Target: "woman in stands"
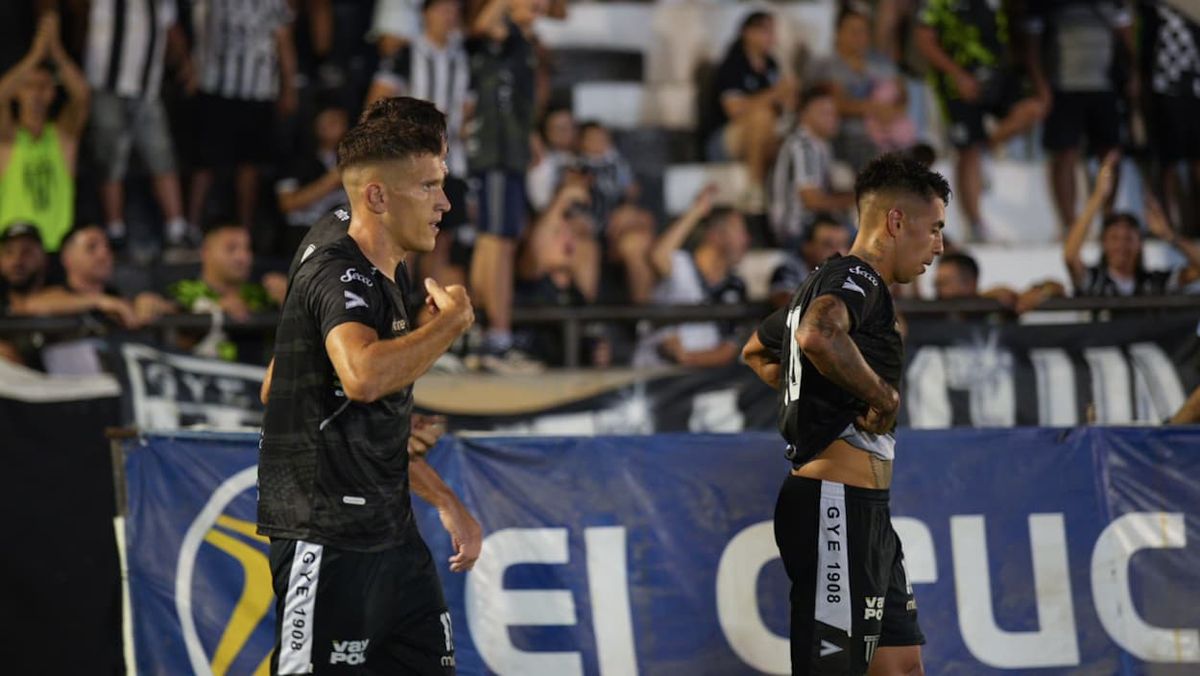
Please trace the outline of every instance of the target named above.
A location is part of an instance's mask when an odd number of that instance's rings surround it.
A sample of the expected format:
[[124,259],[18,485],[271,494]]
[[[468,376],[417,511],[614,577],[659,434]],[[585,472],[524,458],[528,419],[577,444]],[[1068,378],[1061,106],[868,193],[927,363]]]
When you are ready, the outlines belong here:
[[750,186],[739,207],[746,212],[763,213],[765,209],[765,177],[778,146],[777,122],[782,112],[795,110],[797,89],[795,79],[781,68],[771,53],[775,46],[775,19],[767,12],[753,12],[744,19],[739,31],[739,37],[730,47],[716,74],[709,113],[711,125],[706,144],[707,158],[711,161],[741,160],[746,164]]
[[1146,223],[1150,234],[1174,246],[1188,260],[1188,265],[1166,270],[1147,270],[1143,261],[1143,236],[1139,219],[1131,213],[1117,212],[1105,216],[1101,231],[1102,257],[1097,265],[1086,267],[1079,256],[1092,221],[1104,206],[1115,185],[1115,176],[1120,156],[1115,150],[1107,155],[1097,176],[1095,187],[1084,208],[1074,222],[1064,243],[1064,259],[1078,296],[1133,296],[1162,294],[1177,291],[1200,271],[1200,248],[1175,234],[1157,200],[1150,193],[1146,194]]

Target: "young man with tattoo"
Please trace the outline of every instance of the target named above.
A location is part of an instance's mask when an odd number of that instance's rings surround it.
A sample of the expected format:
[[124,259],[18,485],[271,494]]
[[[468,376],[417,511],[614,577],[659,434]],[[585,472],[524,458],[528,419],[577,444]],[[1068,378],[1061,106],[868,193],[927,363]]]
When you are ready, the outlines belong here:
[[818,268],[797,291],[788,306],[767,318],[742,350],[745,360],[766,383],[779,390],[779,426],[794,468],[782,487],[775,513],[775,536],[791,583],[791,654],[794,674],[922,674],[920,646],[925,641],[917,623],[916,603],[904,568],[901,544],[891,526],[888,501],[895,441],[893,433],[900,398],[898,392],[904,354],[889,286],[894,282],[909,283],[926,270],[943,250],[942,230],[950,191],[946,179],[912,160],[891,153],[874,160],[860,174],[855,185],[860,229],[848,256],[834,256]]

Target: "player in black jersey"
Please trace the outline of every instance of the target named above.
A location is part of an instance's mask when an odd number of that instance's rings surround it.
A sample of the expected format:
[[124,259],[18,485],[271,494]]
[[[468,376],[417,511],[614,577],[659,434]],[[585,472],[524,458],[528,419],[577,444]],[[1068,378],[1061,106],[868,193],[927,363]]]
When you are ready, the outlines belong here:
[[379,102],[396,115],[372,115],[373,107],[338,146],[339,169],[353,211],[333,214],[345,227],[331,221],[319,240],[303,246],[291,271],[268,385],[259,464],[258,530],[271,538],[270,555],[279,635],[272,656],[272,673],[453,674],[454,658],[450,619],[430,553],[415,526],[408,487],[435,506],[456,548],[449,569],[468,571],[479,556],[482,534],[478,523],[426,462],[410,461],[409,453],[435,441],[427,431],[411,431],[412,383],[472,324],[474,313],[464,288],[426,281],[428,319],[417,329],[404,257],[408,252],[432,250],[441,218],[450,206],[444,192],[445,121],[432,104],[412,98]]
[[742,351],[745,360],[765,382],[779,390],[779,427],[794,468],[781,489],[775,512],[775,537],[791,583],[791,645],[793,674],[920,674],[922,634],[917,623],[915,600],[904,569],[901,545],[891,526],[888,499],[894,453],[894,431],[904,354],[889,285],[912,282],[942,251],[942,230],[950,190],[944,178],[912,160],[893,154],[876,159],[861,172],[855,185],[860,229],[848,257],[834,256],[819,267],[796,292],[789,305],[766,319]]

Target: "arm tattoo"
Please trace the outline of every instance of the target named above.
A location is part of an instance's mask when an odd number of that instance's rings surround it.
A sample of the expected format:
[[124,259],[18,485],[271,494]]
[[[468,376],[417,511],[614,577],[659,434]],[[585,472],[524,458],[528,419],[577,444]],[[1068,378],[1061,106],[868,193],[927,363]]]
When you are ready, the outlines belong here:
[[820,335],[826,346],[815,352],[805,352],[808,358],[824,376],[856,397],[870,404],[878,402],[887,395],[889,388],[880,376],[872,370],[849,335],[849,314],[842,301],[831,296],[822,296],[814,300],[805,313],[797,332],[797,339],[803,333]]

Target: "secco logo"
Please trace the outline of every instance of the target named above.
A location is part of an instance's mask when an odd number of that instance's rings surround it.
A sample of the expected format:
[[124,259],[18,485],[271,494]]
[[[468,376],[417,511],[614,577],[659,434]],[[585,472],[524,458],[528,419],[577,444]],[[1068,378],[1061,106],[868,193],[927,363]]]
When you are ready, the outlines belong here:
[[367,276],[357,271],[356,268],[348,268],[339,279],[344,283],[349,283],[353,281],[357,281],[362,283],[369,287],[373,287],[374,283],[374,280]]
[[870,281],[873,286],[879,286],[879,283],[876,277],[870,272],[861,266],[857,265],[850,268],[848,272],[852,274],[858,275]]
[[[267,673],[274,640],[273,611],[274,598],[268,559],[268,539],[255,533],[254,513],[256,501],[257,466],[251,466],[226,479],[213,493],[191,523],[182,541],[176,566],[175,604],[192,672],[200,676],[231,673]],[[210,590],[240,586],[236,602],[222,605]]]
[[366,663],[366,651],[369,643],[369,639],[349,641],[333,641],[330,657],[330,664],[334,664],[361,665]]

